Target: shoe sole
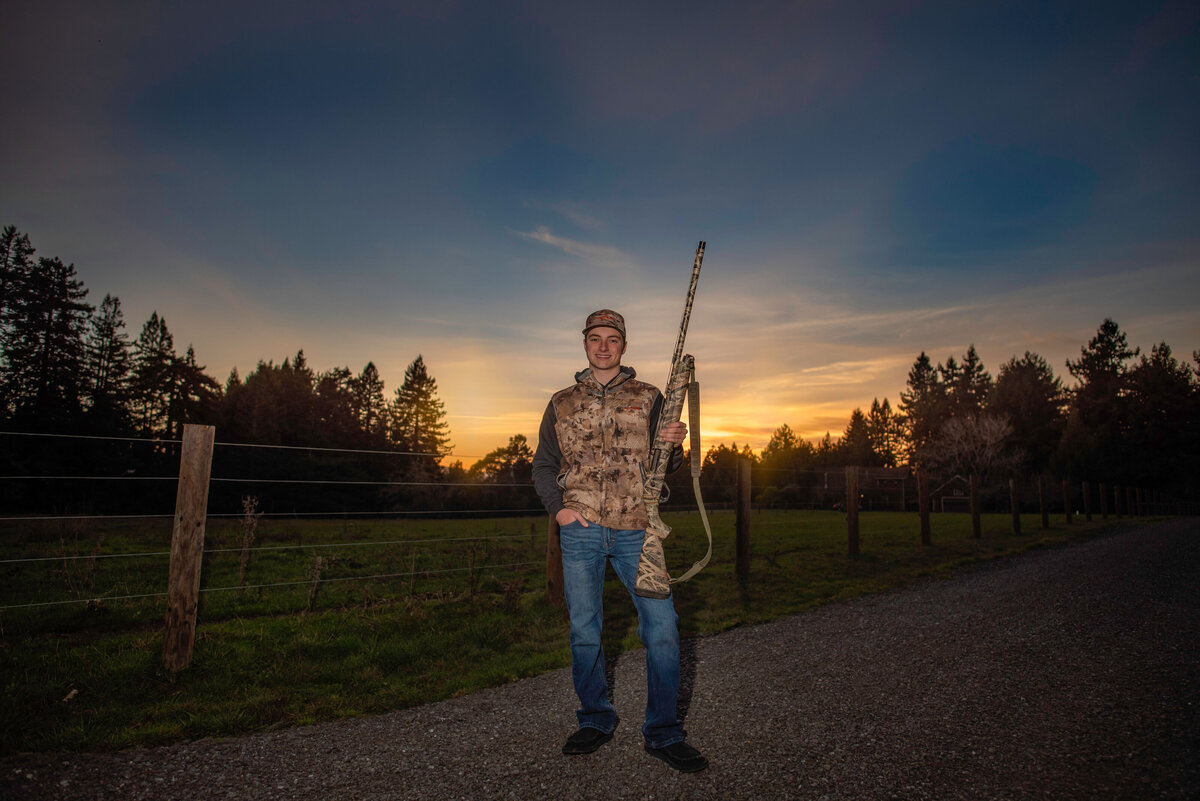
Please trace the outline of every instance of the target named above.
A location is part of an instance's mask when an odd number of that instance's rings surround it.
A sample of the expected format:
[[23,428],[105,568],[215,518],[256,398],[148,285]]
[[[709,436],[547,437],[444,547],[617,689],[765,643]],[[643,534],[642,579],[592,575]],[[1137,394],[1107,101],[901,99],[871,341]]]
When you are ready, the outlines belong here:
[[677,771],[685,773],[699,772],[707,768],[709,764],[706,758],[696,763],[679,763],[672,761],[669,757],[657,750],[648,748],[644,750],[651,756],[661,760]]
[[564,746],[562,753],[569,756],[592,753],[597,750],[602,746],[612,740],[613,732],[605,733],[589,747],[583,748]]

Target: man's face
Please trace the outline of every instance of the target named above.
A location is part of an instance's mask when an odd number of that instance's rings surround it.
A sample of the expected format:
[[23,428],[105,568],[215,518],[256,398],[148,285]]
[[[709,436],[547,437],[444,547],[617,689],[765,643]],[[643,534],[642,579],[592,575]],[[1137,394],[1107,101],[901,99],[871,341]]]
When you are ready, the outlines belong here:
[[619,367],[621,362],[621,357],[625,351],[626,345],[625,339],[616,329],[609,327],[599,327],[589,330],[585,336],[585,350],[589,365],[596,370],[608,370]]

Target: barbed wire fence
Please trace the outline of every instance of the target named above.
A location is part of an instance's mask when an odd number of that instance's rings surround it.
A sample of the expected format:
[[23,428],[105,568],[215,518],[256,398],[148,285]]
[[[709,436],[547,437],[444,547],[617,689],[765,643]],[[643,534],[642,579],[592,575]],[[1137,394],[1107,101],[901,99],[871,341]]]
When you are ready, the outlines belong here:
[[[200,531],[205,534],[196,555],[193,619],[199,597],[205,597],[205,620],[246,612],[277,613],[314,610],[322,593],[327,604],[382,603],[402,598],[436,598],[498,586],[509,595],[545,568],[548,591],[554,580],[555,525],[542,533],[544,514],[528,482],[454,483],[410,480],[301,478],[207,475]],[[741,459],[734,476],[716,469],[704,480],[708,507],[736,509],[738,573],[748,570],[749,514],[756,509],[829,509],[847,514],[850,555],[857,555],[858,510],[914,511],[922,515],[921,542],[927,542],[929,511],[1015,511],[1014,524],[1019,526],[1019,514],[1036,502],[1045,526],[1051,506],[1070,521],[1072,512],[1083,515],[1186,513],[1180,503],[1131,487],[1068,485],[1048,488],[1043,480],[980,488],[961,475],[922,477],[904,468],[767,468]],[[171,597],[168,564],[174,549],[145,550],[147,522],[169,520],[179,529],[178,496],[176,512],[0,514],[5,540],[0,560],[0,614],[79,608],[129,619],[149,620],[161,613],[161,599]],[[443,492],[441,503],[402,509],[397,502],[366,508],[297,508],[296,498],[315,498],[330,488]],[[27,482],[181,486],[181,475],[141,475],[129,471],[116,475],[14,473],[0,476],[0,487]],[[430,457],[434,454],[354,448],[329,448],[212,441],[209,447],[239,452],[286,451],[334,457]],[[0,432],[0,437],[42,438],[147,448],[175,458],[187,440]],[[448,493],[505,494],[508,504],[469,508],[445,503]],[[258,503],[265,488],[280,486],[299,491],[283,497],[293,505],[289,511],[271,511]],[[690,483],[680,483],[662,509],[694,508]],[[454,532],[470,519],[492,519],[490,532]],[[208,511],[209,498],[242,506],[242,511]],[[49,587],[64,587],[69,598],[45,598]],[[151,526],[161,542],[167,543],[166,526]],[[271,523],[269,540],[258,527],[263,519]],[[16,579],[19,570],[34,571],[34,578]],[[70,624],[70,614],[51,618]],[[752,503],[751,483],[759,485]],[[528,506],[511,503],[528,497]]]
[[[296,596],[266,599],[267,594],[293,589],[308,594],[300,609],[312,611],[320,587],[352,584],[379,602],[398,595],[448,596],[462,587],[473,593],[483,581],[526,582],[531,569],[542,566],[536,522],[545,513],[538,504],[463,509],[395,508],[395,504],[367,508],[258,510],[254,493],[264,487],[285,485],[315,492],[329,487],[412,488],[451,488],[461,492],[530,493],[532,484],[503,482],[451,484],[427,481],[253,477],[218,475],[208,478],[212,485],[235,487],[239,501],[254,499],[252,512],[204,511],[205,544],[198,554],[207,580],[196,591],[207,598],[231,595],[261,611],[296,609]],[[124,604],[124,617],[138,619],[161,613],[161,600],[170,596],[167,563],[173,551],[135,546],[149,541],[169,544],[166,522],[181,514],[177,512],[0,514],[0,531],[5,531],[0,570],[4,588],[0,596],[0,613],[85,607],[108,612]],[[12,474],[0,476],[1,487],[20,482],[75,483],[180,484],[180,475]],[[305,451],[389,457],[431,456],[412,452],[215,443],[217,448]],[[158,449],[182,447],[183,440],[92,437],[52,434],[48,438],[127,443]],[[245,539],[247,522],[274,521],[271,535],[252,544]],[[464,533],[454,533],[447,524],[473,519],[495,519],[491,532],[469,524]],[[223,611],[206,599],[206,616]],[[35,572],[17,581],[17,570]],[[40,435],[21,432],[8,435],[33,438]],[[344,603],[349,592],[329,600]],[[57,586],[58,598],[48,597]]]

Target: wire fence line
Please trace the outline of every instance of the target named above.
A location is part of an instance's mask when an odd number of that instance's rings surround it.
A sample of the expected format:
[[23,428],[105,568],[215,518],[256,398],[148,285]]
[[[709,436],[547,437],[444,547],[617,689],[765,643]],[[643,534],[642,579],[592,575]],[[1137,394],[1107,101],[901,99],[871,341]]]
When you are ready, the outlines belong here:
[[[283,545],[203,549],[203,555],[226,553],[252,553],[270,551],[297,550],[329,548],[372,547],[395,545],[425,545],[452,542],[469,542],[511,539],[528,536],[524,533],[516,534],[494,535],[474,537],[460,537],[409,539],[378,541],[364,541]],[[83,560],[105,558],[135,558],[170,555],[170,551],[155,551],[125,554],[121,553],[70,555],[0,559],[0,564],[16,564],[32,562]]]
[[[500,488],[533,487],[533,483],[419,482],[347,480],[246,478],[212,477],[211,482],[266,484],[352,485],[371,486],[394,486]],[[0,475],[0,480],[98,481],[123,480],[146,481],[178,481],[178,476],[139,476],[135,475],[103,476],[9,475]]]
[[[199,593],[210,593],[286,587],[293,586],[310,586],[314,584],[356,581],[387,580],[429,575],[498,569],[508,569],[544,564],[540,561],[525,562],[424,570],[362,576],[335,577],[311,579],[288,582],[278,582],[210,588],[200,588]],[[61,601],[37,602],[21,604],[0,605],[0,611],[14,609],[65,606],[125,600],[136,600],[166,597],[169,593],[164,592],[116,596],[97,596]]]
[[[426,452],[399,451],[379,449],[358,449],[287,445],[214,441],[214,446],[284,450],[297,450],[319,452],[401,456],[418,456],[443,458],[455,455]],[[0,431],[0,436],[40,437],[85,440],[99,440],[156,444],[181,444],[183,440],[175,439],[89,435],[30,432]]]
[[[311,587],[309,609],[317,586],[472,574],[471,593],[478,575],[489,572],[523,570],[542,561],[525,561],[505,543],[536,536],[532,523],[529,532],[440,536],[412,536],[330,542],[250,544],[260,534],[259,518],[281,521],[316,518],[321,526],[346,518],[408,521],[430,516],[463,517],[545,515],[541,506],[533,507],[471,509],[389,508],[324,509],[259,512],[203,512],[203,519],[232,523],[235,544],[239,520],[248,538],[240,547],[217,543],[215,536],[230,537],[230,530],[212,529],[208,537],[217,547],[201,548],[201,558],[221,560],[203,571],[239,579],[224,586],[199,588],[199,593],[214,593]],[[0,561],[9,577],[13,571],[36,571],[20,581],[2,581],[5,591],[0,593],[0,611],[8,611],[145,601],[169,597],[168,591],[137,592],[135,587],[165,583],[166,571],[152,567],[173,551],[139,548],[127,553],[99,552],[104,537],[125,530],[134,532],[134,541],[147,539],[135,529],[103,529],[99,542],[82,544],[93,553],[81,553],[78,532],[73,547],[64,540],[62,554],[10,555]],[[396,488],[499,491],[532,490],[532,482],[462,482],[230,476],[209,476],[209,483],[239,486],[275,485]],[[161,474],[161,460],[157,474],[143,475],[130,471],[106,475],[91,471],[0,474],[0,483],[35,482],[48,484],[76,482],[127,483],[131,486],[180,482],[180,476]],[[177,514],[11,514],[0,517],[0,523],[9,525],[66,523],[136,525],[140,522],[177,518]],[[353,456],[440,456],[418,452],[214,442],[214,446],[242,449],[258,447],[270,451],[306,451]],[[185,457],[188,446],[184,440],[0,431],[0,435],[151,445],[157,449],[182,445]],[[377,565],[401,567],[397,562],[425,562],[428,567],[343,575],[337,574],[361,560],[350,555],[363,548],[406,550],[381,557]],[[282,562],[262,562],[259,581],[243,581],[248,563],[254,574],[257,555],[333,553],[305,561],[289,556]],[[64,600],[37,599],[57,576],[75,598]],[[31,598],[12,598],[11,592],[21,586],[33,590]],[[475,563],[484,553],[494,556],[518,556]],[[288,578],[299,570],[309,573],[302,579]],[[100,568],[99,564],[130,566],[111,569]],[[434,586],[439,595],[449,587]],[[242,556],[238,574],[236,555]],[[145,568],[136,564],[151,559]],[[41,535],[33,530],[34,543]],[[16,602],[4,603],[3,595]],[[268,603],[274,609],[282,601]],[[81,465],[88,464],[85,451]]]

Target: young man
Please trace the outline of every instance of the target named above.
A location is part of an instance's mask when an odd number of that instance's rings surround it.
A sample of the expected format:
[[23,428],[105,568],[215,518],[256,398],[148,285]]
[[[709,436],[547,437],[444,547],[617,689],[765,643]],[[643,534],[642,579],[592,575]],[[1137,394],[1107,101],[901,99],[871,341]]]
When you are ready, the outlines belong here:
[[[646,648],[647,700],[643,733],[645,750],[677,770],[692,772],[707,768],[707,760],[688,744],[676,708],[680,679],[678,621],[671,597],[653,600],[633,593],[647,519],[643,502],[642,475],[664,397],[655,387],[635,379],[635,370],[620,363],[627,346],[623,316],[605,308],[588,316],[583,331],[588,368],[576,374],[576,384],[554,394],[545,410],[533,465],[534,482],[544,506],[560,525],[565,597],[569,611],[573,682],[581,705],[577,712],[578,730],[568,738],[562,753],[572,755],[591,753],[610,740],[618,719],[609,698],[601,638],[603,584],[607,559],[630,593],[638,614],[638,633]],[[670,469],[678,469],[687,428],[683,422],[664,425],[663,439],[676,445]]]

